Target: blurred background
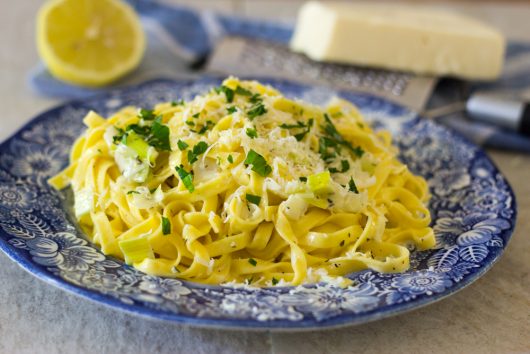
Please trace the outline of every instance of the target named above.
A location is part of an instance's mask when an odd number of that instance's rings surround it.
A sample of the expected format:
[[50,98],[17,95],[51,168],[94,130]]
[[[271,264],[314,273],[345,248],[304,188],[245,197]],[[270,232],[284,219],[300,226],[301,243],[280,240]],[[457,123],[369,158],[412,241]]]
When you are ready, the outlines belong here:
[[[525,39],[530,42],[530,34],[525,31],[525,24],[530,15],[530,2],[526,0],[503,1],[487,0],[451,0],[447,1],[435,0],[427,0],[405,1],[395,0],[390,2],[396,4],[412,5],[422,7],[456,10],[460,12],[488,22],[498,28],[509,37],[515,39]],[[307,1],[299,0],[173,0],[162,0],[161,3],[182,5],[199,10],[209,9],[225,13],[241,15],[252,18],[266,19],[294,23],[298,10]],[[390,1],[370,0],[339,0],[340,2],[365,3],[388,3]],[[327,0],[322,2],[332,2]]]

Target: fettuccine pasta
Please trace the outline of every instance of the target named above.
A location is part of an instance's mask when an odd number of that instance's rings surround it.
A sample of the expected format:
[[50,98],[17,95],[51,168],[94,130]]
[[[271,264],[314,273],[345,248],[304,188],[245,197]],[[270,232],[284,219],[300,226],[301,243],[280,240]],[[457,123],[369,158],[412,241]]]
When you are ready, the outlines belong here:
[[180,101],[159,104],[151,109],[125,108],[106,119],[91,111],[83,120],[88,128],[73,146],[69,166],[49,181],[57,190],[71,186],[75,198],[74,211],[79,223],[92,242],[100,246],[103,253],[119,258],[145,273],[211,284],[233,282],[263,286],[296,285],[309,282],[327,281],[347,286],[346,274],[368,268],[381,272],[403,272],[409,268],[409,249],[425,250],[434,246],[435,241],[426,204],[430,196],[425,179],[412,174],[396,157],[397,151],[388,132],[373,132],[353,105],[336,97],[324,108],[283,97],[279,91],[256,82],[228,78],[217,88],[188,102]]

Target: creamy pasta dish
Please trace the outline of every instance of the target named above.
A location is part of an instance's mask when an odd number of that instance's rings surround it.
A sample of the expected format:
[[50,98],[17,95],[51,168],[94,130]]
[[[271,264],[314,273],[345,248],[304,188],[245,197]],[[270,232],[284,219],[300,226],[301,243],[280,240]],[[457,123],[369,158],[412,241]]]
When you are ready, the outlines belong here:
[[231,76],[220,86],[187,102],[181,100],[144,108],[126,107],[106,119],[91,111],[84,119],[87,129],[73,146],[69,166],[49,181],[57,190],[71,186],[75,200],[73,210],[80,225],[92,242],[100,246],[103,253],[119,258],[145,273],[210,284],[239,283],[261,286],[295,285],[323,281],[347,286],[346,274],[364,269],[371,269],[380,272],[402,272],[408,269],[410,249],[426,250],[435,244],[427,202],[430,194],[425,180],[412,174],[396,157],[397,151],[388,132],[373,132],[352,103],[335,98],[324,108],[300,101],[288,99],[275,89],[255,81],[241,81]]

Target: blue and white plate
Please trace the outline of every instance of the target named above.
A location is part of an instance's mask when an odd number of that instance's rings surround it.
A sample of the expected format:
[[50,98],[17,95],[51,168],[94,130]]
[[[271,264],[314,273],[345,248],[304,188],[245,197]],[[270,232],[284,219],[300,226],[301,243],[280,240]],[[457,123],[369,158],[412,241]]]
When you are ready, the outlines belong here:
[[0,247],[6,254],[30,273],[45,281],[68,291],[113,307],[144,316],[192,325],[225,328],[256,328],[284,330],[311,329],[363,323],[393,315],[434,302],[465,287],[485,273],[501,255],[509,240],[515,224],[516,210],[514,195],[508,183],[482,150],[446,129],[418,117],[406,109],[386,100],[368,95],[332,91],[328,88],[312,87],[286,81],[263,79],[287,95],[322,104],[334,94],[354,102],[375,127],[391,130],[401,151],[400,157],[412,171],[427,178],[433,196],[430,203],[437,243],[435,250],[411,253],[411,270],[401,274],[382,274],[367,270],[349,275],[355,285],[345,289],[321,284],[299,287],[256,288],[205,286],[188,282],[145,275],[120,261],[104,255],[85,238],[71,215],[67,192],[57,192],[47,185],[46,180],[67,165],[70,146],[83,130],[82,118],[91,109],[107,115],[125,105],[149,107],[158,102],[181,98],[188,100],[220,83],[218,79],[207,78],[197,81],[179,81],[157,80],[132,88],[62,105],[38,116],[0,147]]

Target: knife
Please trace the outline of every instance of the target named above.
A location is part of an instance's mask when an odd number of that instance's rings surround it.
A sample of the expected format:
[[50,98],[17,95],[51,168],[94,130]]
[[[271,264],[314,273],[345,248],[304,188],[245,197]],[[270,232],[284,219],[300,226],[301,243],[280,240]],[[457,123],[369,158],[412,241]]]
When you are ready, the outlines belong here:
[[509,96],[505,94],[479,91],[471,94],[467,100],[455,102],[444,106],[431,109],[422,112],[423,116],[430,119],[438,119],[454,113],[465,112],[470,119],[481,122],[487,123],[507,129],[521,134],[526,136],[530,136],[530,102],[524,100],[513,95]]

